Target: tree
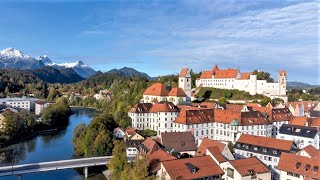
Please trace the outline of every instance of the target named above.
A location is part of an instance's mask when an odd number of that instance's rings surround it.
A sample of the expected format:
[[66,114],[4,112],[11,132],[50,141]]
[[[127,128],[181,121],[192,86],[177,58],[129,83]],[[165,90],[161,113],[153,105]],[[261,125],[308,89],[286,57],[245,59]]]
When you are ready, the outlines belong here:
[[75,129],[73,133],[73,138],[72,138],[74,146],[74,154],[78,156],[80,156],[84,155],[84,152],[83,139],[85,135],[86,131],[86,127],[85,123],[82,123],[78,125]]
[[225,91],[224,89],[224,97],[227,98],[231,98],[232,96],[232,91],[226,89]]
[[218,102],[220,105],[223,104],[224,104],[228,103],[227,99],[224,97],[223,97],[219,99]]
[[33,129],[36,123],[34,115],[30,114],[27,119],[27,127],[33,131]]
[[263,71],[254,70],[253,73],[253,75],[257,75],[257,79],[260,80],[267,80],[267,82],[274,82],[274,79],[272,78],[270,73]]
[[125,142],[116,140],[114,143],[114,147],[112,151],[112,154],[113,156],[109,163],[107,165],[108,168],[112,174],[112,179],[120,179],[120,176],[122,180],[127,178],[124,176],[121,177],[121,173],[122,173],[127,165],[126,146]]
[[66,126],[68,123],[68,118],[71,113],[71,110],[69,106],[68,105],[66,100],[62,98],[59,98],[56,103],[51,105],[43,110],[41,117],[41,120],[46,124],[50,126],[56,126],[54,127],[62,126]]
[[142,179],[147,180],[156,179],[152,176],[149,176],[148,169],[148,162],[146,157],[144,156],[139,156],[136,160],[132,166],[127,166],[125,167],[130,168],[129,171],[129,179],[134,180],[140,180]]
[[23,122],[18,116],[19,115],[15,113],[10,111],[5,111],[3,114],[4,118],[5,116],[4,122],[5,126],[4,130],[5,129],[4,133],[10,136],[10,138],[14,138],[19,132],[23,127],[24,123]]
[[111,114],[105,113],[95,117],[90,123],[86,129],[86,132],[84,136],[82,141],[83,145],[84,156],[88,157],[93,156],[95,156],[110,155],[112,151],[113,146],[112,142],[113,136],[113,131],[116,126],[117,128],[117,125],[114,120],[114,119]]
[[54,101],[57,96],[58,96],[58,92],[54,87],[50,87],[49,93],[47,99],[49,101]]
[[263,97],[260,102],[260,104],[263,106],[265,106],[272,100],[268,97]]

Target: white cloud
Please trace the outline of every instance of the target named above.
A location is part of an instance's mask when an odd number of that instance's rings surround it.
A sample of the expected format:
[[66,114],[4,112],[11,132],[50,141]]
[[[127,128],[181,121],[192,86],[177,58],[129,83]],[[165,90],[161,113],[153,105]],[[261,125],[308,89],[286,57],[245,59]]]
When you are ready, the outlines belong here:
[[[186,30],[182,29],[172,33],[183,40],[178,42],[172,40],[172,44],[162,47],[156,48],[147,52],[153,55],[165,59],[165,63],[172,62],[174,67],[184,64],[199,70],[211,68],[215,63],[230,66],[239,66],[246,69],[255,68],[259,68],[272,71],[279,69],[287,68],[290,74],[294,76],[303,76],[305,80],[307,79],[316,83],[320,84],[319,79],[311,79],[313,72],[313,77],[319,77],[319,53],[317,47],[319,42],[318,31],[319,26],[318,9],[318,4],[315,2],[307,2],[281,8],[249,12],[235,16],[211,21],[204,27],[194,27]],[[301,69],[305,72],[311,73],[295,74],[297,68]],[[194,64],[195,59],[201,59],[198,63]]]

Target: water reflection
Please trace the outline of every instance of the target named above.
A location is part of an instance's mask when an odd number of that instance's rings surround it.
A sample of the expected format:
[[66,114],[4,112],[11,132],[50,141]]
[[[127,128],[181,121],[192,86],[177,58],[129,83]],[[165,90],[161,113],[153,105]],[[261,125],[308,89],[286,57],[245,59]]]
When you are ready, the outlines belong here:
[[[55,131],[37,136],[32,139],[28,140],[0,149],[0,166],[6,166],[20,164],[33,163],[49,161],[69,159],[73,158],[73,154],[72,135],[74,129],[78,124],[82,123],[89,124],[94,114],[94,110],[90,109],[73,109],[74,114],[69,118],[69,125],[65,130]],[[53,179],[83,179],[83,169],[74,170],[76,169],[68,169],[66,170],[38,173],[24,175],[23,179],[37,180],[44,179],[48,180]],[[18,178],[14,176],[8,176],[4,177],[0,177],[0,180],[4,180],[10,179],[15,180]],[[99,178],[105,179],[101,173],[93,179],[101,179]],[[100,171],[95,172],[92,168],[91,172],[92,174],[102,172]]]
[[11,165],[16,164],[19,162],[24,160],[26,155],[26,143],[19,143],[21,144],[16,144],[0,150],[0,156],[1,164],[4,165]]

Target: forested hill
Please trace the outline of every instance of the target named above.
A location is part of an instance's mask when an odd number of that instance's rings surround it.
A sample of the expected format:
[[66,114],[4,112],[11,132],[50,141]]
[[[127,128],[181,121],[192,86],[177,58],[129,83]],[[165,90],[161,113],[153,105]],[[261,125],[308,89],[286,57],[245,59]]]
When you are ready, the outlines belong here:
[[24,70],[30,72],[45,82],[50,83],[63,83],[61,84],[69,83],[73,83],[78,82],[82,80],[84,80],[84,78],[77,74],[74,70],[70,68],[66,68],[58,70],[58,69],[48,66],[43,67],[38,69],[28,70]]
[[31,72],[21,70],[9,69],[0,69],[0,92],[6,94],[10,92],[12,93],[15,92],[20,92],[22,89],[30,84],[39,84],[40,88],[42,86],[41,84],[43,83],[41,79],[37,77]]

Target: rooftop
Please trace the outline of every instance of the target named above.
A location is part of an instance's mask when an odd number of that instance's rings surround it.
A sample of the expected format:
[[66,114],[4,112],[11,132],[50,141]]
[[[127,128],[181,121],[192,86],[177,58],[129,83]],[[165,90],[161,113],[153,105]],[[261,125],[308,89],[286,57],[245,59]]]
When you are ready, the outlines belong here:
[[178,180],[187,179],[195,179],[213,176],[223,175],[224,173],[223,171],[215,162],[210,156],[203,156],[199,157],[189,158],[184,159],[180,159],[162,162],[163,165],[169,175],[172,179],[180,179]]
[[272,138],[267,137],[250,135],[246,134],[242,134],[238,140],[237,139],[237,143],[242,143],[264,147],[275,149],[283,150],[286,151],[290,151],[292,148],[294,144],[294,141],[284,140]]
[[166,148],[171,148],[177,151],[177,152],[186,151],[194,151],[198,148],[196,146],[194,137],[192,133],[190,132],[164,132],[162,133],[161,134],[161,139],[162,145]]
[[266,173],[270,172],[269,168],[257,158],[256,157],[253,157],[249,158],[241,159],[229,161],[232,166],[237,170],[242,177],[256,174]]
[[282,153],[278,164],[278,169],[287,172],[289,172],[305,176],[306,177],[311,178],[320,179],[320,171],[319,173],[320,159],[318,158],[311,158],[303,156],[295,155],[297,154]]
[[304,137],[309,138],[314,138],[318,133],[318,129],[315,127],[298,126],[294,125],[287,124],[283,124],[280,128],[279,130],[279,134],[284,134],[288,135]]

